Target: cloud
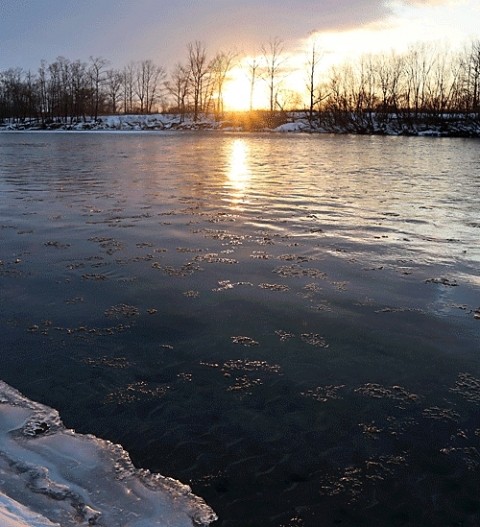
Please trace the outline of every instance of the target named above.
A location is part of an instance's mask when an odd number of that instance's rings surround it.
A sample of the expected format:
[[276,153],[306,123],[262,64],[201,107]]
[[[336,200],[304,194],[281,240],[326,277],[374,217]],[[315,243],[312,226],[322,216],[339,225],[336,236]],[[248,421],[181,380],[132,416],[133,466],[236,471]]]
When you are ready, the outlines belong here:
[[388,15],[389,11],[383,0],[291,0],[287,1],[269,0],[207,0],[194,2],[185,0],[176,0],[175,9],[165,13],[164,9],[151,11],[147,25],[143,30],[143,34],[152,42],[159,38],[158,28],[167,25],[167,30],[162,33],[168,35],[169,47],[180,60],[187,42],[194,40],[201,40],[212,50],[233,48],[246,53],[255,53],[272,38],[278,37],[284,41],[286,49],[294,45],[313,31],[343,31],[363,26],[377,21]]
[[196,40],[204,42],[209,52],[232,49],[249,54],[255,53],[272,38],[278,37],[284,41],[286,50],[293,49],[312,32],[324,33],[349,32],[356,30],[382,28],[387,24],[407,15],[414,19],[417,13],[431,7],[458,5],[479,0],[162,0],[81,0],[14,0],[0,0],[0,34],[2,38],[2,52],[0,56],[0,69],[16,65],[36,69],[41,59],[53,60],[58,55],[86,60],[90,55],[106,57],[117,68],[132,60],[152,59],[170,69],[177,61],[185,61],[187,43]]
[[400,3],[407,6],[416,7],[442,6],[446,6],[461,5],[463,2],[463,0],[400,0]]

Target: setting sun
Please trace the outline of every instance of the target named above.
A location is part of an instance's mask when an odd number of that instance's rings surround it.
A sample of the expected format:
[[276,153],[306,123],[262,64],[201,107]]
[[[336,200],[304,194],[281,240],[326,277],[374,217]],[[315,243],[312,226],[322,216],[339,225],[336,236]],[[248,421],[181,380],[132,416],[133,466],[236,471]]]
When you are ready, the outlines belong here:
[[247,111],[251,109],[262,109],[267,107],[268,103],[265,88],[265,82],[258,76],[256,77],[252,87],[251,76],[249,79],[248,66],[245,61],[242,61],[242,64],[232,69],[229,75],[229,79],[226,81],[223,96],[225,109],[231,111]]
[[226,109],[234,111],[244,111],[250,109],[250,89],[247,77],[240,72],[240,75],[236,74],[236,69],[232,74],[230,79],[226,82],[225,89],[223,96]]

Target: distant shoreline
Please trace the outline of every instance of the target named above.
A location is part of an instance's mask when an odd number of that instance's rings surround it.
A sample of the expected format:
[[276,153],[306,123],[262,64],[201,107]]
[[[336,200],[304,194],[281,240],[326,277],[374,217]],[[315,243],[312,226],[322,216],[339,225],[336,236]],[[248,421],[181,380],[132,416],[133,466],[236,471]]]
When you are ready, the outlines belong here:
[[221,120],[217,120],[204,116],[195,121],[191,117],[174,114],[112,115],[102,116],[95,120],[89,118],[81,119],[57,119],[43,122],[39,119],[31,118],[20,120],[5,120],[0,123],[0,131],[74,131],[78,132],[97,131],[125,132],[172,131],[204,131],[248,133],[329,134],[343,135],[347,134],[364,135],[443,137],[480,138],[480,121],[473,117],[469,120],[455,116],[448,116],[431,123],[426,117],[417,121],[413,121],[407,124],[394,116],[386,122],[381,122],[371,115],[362,122],[356,115],[346,115],[341,124],[324,122],[324,116],[320,116],[311,124],[303,112],[293,112],[288,114],[275,115],[259,114],[253,116],[246,114],[233,114]]

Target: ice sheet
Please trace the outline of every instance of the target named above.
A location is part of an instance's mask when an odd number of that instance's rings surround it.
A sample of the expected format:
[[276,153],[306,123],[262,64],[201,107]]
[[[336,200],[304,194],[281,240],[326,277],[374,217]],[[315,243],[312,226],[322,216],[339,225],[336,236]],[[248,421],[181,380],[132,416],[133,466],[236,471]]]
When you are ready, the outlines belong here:
[[190,487],[170,478],[134,468],[127,452],[119,445],[88,435],[78,434],[64,427],[57,411],[28,399],[0,380],[0,524],[5,527],[43,526],[61,525],[65,527],[84,525],[96,525],[104,527],[179,527],[206,526],[216,519],[215,515],[202,499],[192,494]]

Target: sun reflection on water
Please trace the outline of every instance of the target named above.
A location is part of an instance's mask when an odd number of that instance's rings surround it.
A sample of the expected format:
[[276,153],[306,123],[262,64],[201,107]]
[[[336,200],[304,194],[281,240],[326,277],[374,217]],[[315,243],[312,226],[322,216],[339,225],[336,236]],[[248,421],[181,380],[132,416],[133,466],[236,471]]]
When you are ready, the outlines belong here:
[[236,139],[231,143],[230,148],[227,174],[228,178],[227,185],[235,191],[235,198],[240,199],[247,188],[251,177],[249,156],[250,152],[248,143],[242,139]]

